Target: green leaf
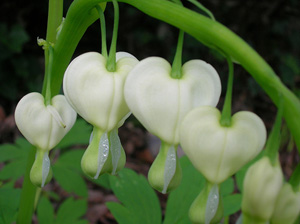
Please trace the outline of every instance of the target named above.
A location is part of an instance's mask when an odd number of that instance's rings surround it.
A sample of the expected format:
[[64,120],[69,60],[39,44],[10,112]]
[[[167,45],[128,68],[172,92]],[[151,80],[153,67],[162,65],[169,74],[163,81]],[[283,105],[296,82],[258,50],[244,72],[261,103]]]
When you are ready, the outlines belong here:
[[71,129],[62,140],[56,147],[57,148],[65,148],[76,145],[84,145],[89,143],[89,139],[92,131],[92,126],[88,124],[82,119],[77,119],[76,123],[74,125]]
[[20,177],[24,175],[27,162],[28,152],[29,154],[29,149],[32,147],[28,141],[23,138],[20,138],[16,140],[15,144],[5,144],[0,146],[0,162],[4,162],[7,164],[0,171],[0,180],[7,180],[9,179],[14,181]]
[[112,190],[111,189],[109,178],[110,175],[105,173],[106,174],[101,175],[98,179],[93,179],[88,177],[89,180],[102,187],[108,190]]
[[37,215],[39,223],[40,224],[53,224],[54,220],[54,210],[52,205],[49,200],[45,197],[41,197],[38,204],[37,209]]
[[232,195],[228,195],[223,198],[224,213],[224,217],[231,215],[235,213],[240,210],[241,206],[242,196],[241,194],[234,194]]
[[180,159],[180,163],[182,167],[183,175],[181,183],[177,189],[170,193],[168,198],[165,217],[164,224],[171,224],[178,223],[187,224],[191,223],[188,217],[188,212],[191,205],[194,200],[200,192],[204,186],[205,182],[205,178],[195,169],[186,156],[185,156]]
[[71,169],[77,170],[77,171],[81,172],[81,159],[84,153],[84,150],[69,150],[59,156],[58,160],[56,161],[55,166],[60,166]]
[[16,221],[17,213],[20,200],[21,192],[21,190],[19,189],[2,189],[1,187],[0,192],[0,224],[10,224]]
[[77,172],[76,171],[63,166],[55,165],[57,166],[53,166],[53,173],[54,177],[61,187],[68,192],[77,194],[78,195],[83,197],[87,197],[88,193],[87,185],[86,184],[82,176]]
[[148,224],[146,223],[153,224],[153,223],[157,224],[161,223],[161,210],[159,201],[157,196],[153,189],[150,186],[148,182],[144,176],[136,174],[134,171],[125,168],[119,172],[119,176],[109,176],[110,181],[110,185],[114,193],[122,204],[117,205],[113,203],[108,203],[109,208],[112,213],[115,217],[119,224],[141,224],[139,223]]
[[229,177],[229,178],[222,183],[221,182],[220,189],[221,195],[224,196],[231,194],[234,190],[234,183],[233,178]]
[[87,224],[88,222],[84,220],[79,220],[81,216],[82,216],[86,213],[87,209],[87,201],[85,200],[75,200],[72,198],[68,198],[68,199],[64,201],[62,205],[60,206],[58,210],[57,215],[55,222],[57,224],[74,224],[78,223],[83,224]]
[[81,164],[81,159],[84,152],[84,150],[69,150],[61,155],[53,166],[52,168],[54,177],[61,187],[67,191],[67,192],[74,193],[80,196],[87,197],[88,192],[87,191],[87,187],[85,182],[82,176],[83,175],[80,164]]

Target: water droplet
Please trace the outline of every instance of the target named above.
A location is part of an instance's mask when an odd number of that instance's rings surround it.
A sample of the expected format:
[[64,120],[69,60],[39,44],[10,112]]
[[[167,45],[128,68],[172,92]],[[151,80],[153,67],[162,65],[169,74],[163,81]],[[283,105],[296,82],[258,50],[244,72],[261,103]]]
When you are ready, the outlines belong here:
[[162,192],[164,195],[167,191],[167,189],[172,179],[175,174],[176,168],[176,151],[173,145],[168,149],[168,151],[165,164],[164,177],[164,186]]
[[206,207],[205,216],[205,224],[209,224],[215,215],[217,211],[219,203],[219,191],[217,183],[216,185],[215,183],[212,187],[208,196]]
[[41,187],[44,187],[46,181],[49,173],[50,167],[50,160],[48,154],[50,152],[46,151],[43,156],[42,169],[42,182]]
[[95,179],[97,179],[99,176],[103,166],[105,163],[108,157],[109,151],[109,143],[107,133],[106,131],[101,137],[100,142],[99,140],[98,153],[98,163],[97,172],[94,178]]
[[121,154],[121,148],[122,148],[121,144],[117,131],[117,129],[113,129],[111,132],[110,137],[110,141],[111,145],[110,150],[112,157],[112,163],[113,169],[112,174],[115,175],[116,173],[117,168],[118,164]]

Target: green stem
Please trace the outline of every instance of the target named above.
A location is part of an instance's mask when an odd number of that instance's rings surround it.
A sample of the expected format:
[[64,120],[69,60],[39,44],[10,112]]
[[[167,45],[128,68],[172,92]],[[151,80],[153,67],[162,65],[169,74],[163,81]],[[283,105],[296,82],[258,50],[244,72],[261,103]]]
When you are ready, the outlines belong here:
[[[279,103],[278,92],[283,96],[285,102],[284,113],[284,117],[300,151],[300,101],[280,80],[276,75],[272,69],[261,56],[242,39],[220,23],[212,20],[200,14],[168,1],[160,0],[119,0],[133,6],[148,15],[177,27],[195,38],[206,45],[220,49],[240,63],[253,77],[271,98],[276,105]],[[53,70],[54,78],[51,84],[52,95],[58,94],[60,90],[64,72],[68,65],[79,41],[88,27],[99,18],[97,11],[92,9],[101,2],[106,2],[106,0],[74,0],[68,11],[65,22],[57,41],[54,53]]]
[[53,55],[53,48],[49,42],[48,44],[48,54],[49,52],[48,59],[48,63],[47,69],[45,73],[46,87],[45,96],[45,105],[50,105],[51,103],[51,97],[52,99],[51,92],[51,81],[52,73]]
[[[32,215],[35,209],[35,201],[38,201],[39,194],[36,193],[37,187],[32,184],[30,178],[30,171],[35,159],[35,151],[32,147],[28,156],[24,179],[22,189],[21,197],[17,219],[17,224],[30,223],[32,222]],[[48,20],[46,40],[49,43],[56,43],[56,30],[59,26],[62,21],[63,9],[63,0],[49,0]],[[47,81],[51,78],[46,75],[45,75],[42,92],[43,96],[46,96],[46,92],[49,91],[47,94],[47,98],[52,98],[51,83]],[[44,53],[45,57],[45,74],[49,69],[51,74],[52,68],[48,68],[49,64],[48,55],[48,50],[46,49]],[[51,52],[52,56],[55,53]],[[51,79],[53,80],[53,76]]]
[[30,171],[32,166],[35,159],[35,155],[36,151],[32,146],[28,155],[27,163],[25,173],[22,189],[21,197],[20,201],[19,210],[17,218],[17,224],[31,223],[32,219],[32,215],[34,211],[34,207],[36,198],[36,193],[37,187],[32,184],[30,178]]
[[190,2],[206,13],[212,20],[216,21],[216,20],[213,14],[210,10],[205,7],[200,3],[196,0],[187,0]]
[[[46,39],[47,43],[50,43],[55,44],[56,42],[56,37],[57,29],[60,25],[62,23],[63,15],[63,0],[49,0],[48,15],[47,31],[46,35]],[[46,47],[44,51],[45,63],[45,71],[49,70],[48,69],[48,63],[49,59],[48,58],[49,54],[47,49]],[[47,84],[47,80],[45,77],[43,85],[43,89],[42,93],[44,97],[46,93],[45,94]]]
[[295,168],[291,177],[290,178],[289,182],[291,185],[294,191],[295,192],[299,192],[300,190],[300,164],[299,162],[296,168]]
[[179,34],[178,41],[176,51],[176,53],[172,64],[171,77],[175,79],[179,79],[181,78],[183,74],[182,73],[182,53],[184,38],[184,33],[181,29],[179,32]]
[[107,60],[108,56],[107,50],[106,37],[106,26],[104,13],[102,9],[99,5],[96,5],[96,8],[98,11],[100,19],[101,34],[102,46],[102,54]]
[[233,80],[233,75],[234,71],[233,64],[231,60],[230,56],[226,56],[227,60],[229,69],[229,74],[228,76],[227,89],[224,104],[221,116],[220,122],[221,126],[227,127],[231,126],[231,114],[232,98]]
[[284,104],[283,100],[280,100],[279,107],[278,105],[278,110],[274,125],[270,134],[268,140],[266,144],[265,151],[265,155],[269,157],[272,164],[275,165],[278,161],[278,151],[280,147],[280,136],[281,138],[280,132],[282,121],[282,116]]
[[118,32],[119,18],[119,8],[118,3],[116,0],[112,0],[114,8],[114,21],[113,34],[110,49],[107,64],[106,66],[108,71],[113,72],[116,70],[116,49]]

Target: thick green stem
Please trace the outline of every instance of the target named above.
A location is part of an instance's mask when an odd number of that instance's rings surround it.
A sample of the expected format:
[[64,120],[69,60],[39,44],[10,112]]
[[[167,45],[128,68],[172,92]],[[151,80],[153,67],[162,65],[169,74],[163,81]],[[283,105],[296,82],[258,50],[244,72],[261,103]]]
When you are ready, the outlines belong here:
[[227,56],[227,59],[229,70],[228,74],[229,73],[228,77],[227,88],[224,104],[220,121],[221,126],[227,127],[231,126],[231,116],[232,98],[233,80],[233,75],[234,71],[233,64],[230,58],[230,56]]
[[175,79],[179,79],[181,78],[183,74],[182,73],[182,53],[184,38],[184,33],[181,29],[179,32],[179,34],[178,41],[175,56],[172,64],[171,77]]
[[[293,135],[299,150],[300,150],[300,101],[279,79],[271,68],[260,55],[243,40],[223,25],[200,14],[168,1],[160,0],[120,0],[120,2],[125,2],[137,8],[148,15],[177,27],[182,30],[191,35],[201,42],[211,47],[215,47],[221,50],[238,62],[247,70],[270,97],[276,105],[279,103],[278,92],[283,96],[285,102],[284,113],[284,117]],[[86,30],[98,17],[98,13],[93,9],[95,5],[101,2],[107,2],[104,0],[75,0],[70,7],[63,27],[55,47],[54,58],[53,72],[56,76],[51,85],[52,95],[57,94],[60,90],[64,72],[80,39]]]
[[[37,200],[38,200],[39,194],[36,193],[37,187],[32,184],[30,178],[30,171],[35,159],[35,150],[32,148],[28,156],[24,179],[22,189],[19,211],[17,218],[17,224],[32,223],[32,215],[35,209],[35,205]],[[55,44],[56,40],[56,30],[62,22],[63,8],[63,0],[49,0],[48,20],[47,29],[46,42]],[[52,68],[49,68],[49,56],[48,49],[45,49],[45,74],[50,71],[49,76],[45,75],[42,92],[43,96],[47,96],[46,98],[51,100],[52,96],[51,86],[51,82],[49,83],[50,79],[56,78],[55,76],[51,77],[51,72]],[[52,57],[54,52],[51,52]],[[49,92],[47,94],[47,88]]]
[[18,215],[17,218],[17,224],[20,224],[31,223],[32,219],[32,215],[34,211],[34,207],[36,198],[36,193],[37,187],[32,184],[30,178],[30,171],[34,161],[36,151],[32,146],[28,155],[27,163],[25,173],[22,189],[21,197]]
[[[48,15],[47,31],[46,36],[46,41],[49,43],[55,44],[56,43],[56,39],[57,29],[60,25],[62,23],[63,15],[63,0],[49,0]],[[45,73],[48,69],[48,64],[49,58],[48,60],[49,55],[47,47],[44,51],[45,63]],[[47,78],[45,78],[44,81],[42,93],[44,97],[46,93],[45,94],[47,83]]]

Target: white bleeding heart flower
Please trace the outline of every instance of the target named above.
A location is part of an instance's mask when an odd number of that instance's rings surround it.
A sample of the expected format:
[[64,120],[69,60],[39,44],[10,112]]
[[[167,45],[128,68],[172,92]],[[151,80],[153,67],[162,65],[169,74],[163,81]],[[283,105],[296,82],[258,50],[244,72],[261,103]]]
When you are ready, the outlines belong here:
[[219,76],[213,67],[205,62],[200,60],[192,60],[186,63],[182,67],[182,77],[178,79],[171,78],[171,66],[165,59],[157,57],[150,57],[139,62],[129,74],[126,80],[124,91],[126,101],[131,111],[147,130],[160,138],[162,142],[160,151],[149,171],[148,175],[148,179],[151,186],[162,193],[166,193],[175,188],[179,185],[182,174],[177,155],[177,147],[179,143],[179,126],[184,116],[191,110],[196,107],[206,105],[216,106],[220,97],[221,87]]
[[253,220],[256,224],[265,223],[270,220],[275,208],[276,201],[280,191],[283,184],[283,176],[279,161],[273,166],[269,158],[265,156],[256,162],[248,169],[244,179],[243,186],[242,210],[243,214],[243,220]]
[[244,165],[255,157],[262,149],[266,140],[266,129],[262,120],[256,115],[254,113],[245,111],[239,112],[232,116],[232,125],[229,127],[224,127],[220,125],[221,114],[219,110],[213,107],[207,106],[203,106],[190,111],[183,120],[180,130],[180,142],[184,151],[196,169],[202,173],[209,182],[218,184],[221,183],[240,169]]
[[205,105],[216,106],[220,97],[221,87],[219,76],[213,67],[205,62],[200,60],[192,60],[186,63],[182,67],[182,72],[183,76],[179,79],[175,79],[171,77],[171,65],[165,59],[157,57],[150,57],[139,62],[127,77],[125,85],[125,99],[130,109],[135,116],[143,125],[148,131],[157,136],[168,144],[175,145],[179,145],[179,126],[184,116],[192,109],[196,107]]
[[93,132],[91,136],[90,143],[81,160],[81,166],[85,174],[96,180],[102,173],[110,173],[114,174],[125,165],[125,153],[122,147],[116,130],[123,124],[126,118],[130,115],[130,111],[124,99],[124,85],[127,75],[138,62],[136,58],[130,54],[125,52],[120,52],[116,53],[116,71],[111,72],[106,69],[107,59],[99,53],[93,52],[89,52],[79,56],[72,61],[65,72],[63,83],[63,88],[67,99],[74,109],[88,122],[94,126]]
[[138,60],[128,53],[124,52],[119,52],[116,54],[117,62],[115,72],[109,72],[106,68],[106,58],[97,52],[89,52],[79,56],[72,61],[65,72],[63,83],[63,87],[66,98],[79,115],[83,117],[88,122],[94,126],[99,128],[103,131],[110,131],[117,127],[121,126],[124,121],[129,115],[130,111],[124,99],[123,91],[125,80],[129,72],[137,64]]
[[37,186],[42,187],[51,180],[52,174],[50,167],[50,161],[48,155],[50,150],[57,145],[73,126],[76,120],[77,114],[69,104],[63,95],[57,95],[52,98],[50,105],[45,105],[44,97],[39,93],[33,92],[35,93],[30,93],[23,97],[18,104],[15,111],[15,121],[20,131],[31,144],[37,147],[36,157],[30,172],[30,176],[31,182]]
[[26,95],[20,100],[16,108],[15,113],[15,118],[16,124],[20,131],[24,136],[31,144],[44,151],[48,151],[55,147],[68,132],[72,127],[76,120],[77,114],[73,109],[68,103],[66,99],[63,95],[57,95],[52,98],[50,105],[45,105],[44,101],[44,97],[39,93],[34,92]]
[[292,188],[292,186],[288,183],[284,183],[280,191],[276,201],[275,206],[272,217],[271,218],[271,223],[274,224],[280,224],[295,223],[295,222],[298,217],[300,213],[300,193],[299,191],[295,192]]

